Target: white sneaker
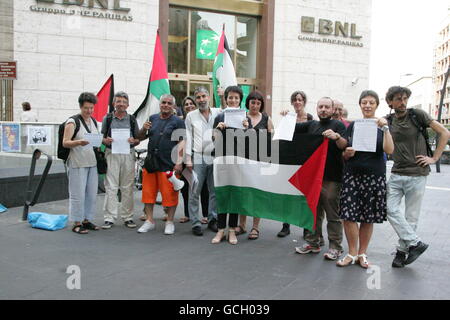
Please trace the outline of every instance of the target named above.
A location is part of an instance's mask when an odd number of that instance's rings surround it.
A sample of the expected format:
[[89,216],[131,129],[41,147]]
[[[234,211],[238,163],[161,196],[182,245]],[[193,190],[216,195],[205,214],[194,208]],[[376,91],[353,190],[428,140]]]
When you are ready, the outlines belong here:
[[155,223],[152,223],[148,221],[145,221],[143,225],[136,231],[139,233],[145,233],[151,230],[154,230],[155,228]]
[[169,235],[170,235],[174,234],[175,230],[175,226],[173,222],[166,222],[164,234]]

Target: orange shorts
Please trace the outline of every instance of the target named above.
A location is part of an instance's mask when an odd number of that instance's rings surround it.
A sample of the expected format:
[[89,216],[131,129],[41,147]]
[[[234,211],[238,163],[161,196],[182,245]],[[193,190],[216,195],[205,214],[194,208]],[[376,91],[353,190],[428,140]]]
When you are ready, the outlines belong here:
[[172,207],[178,205],[179,191],[174,191],[172,183],[168,179],[165,172],[159,172],[149,173],[143,168],[142,177],[142,202],[149,204],[155,204],[158,192],[161,192],[162,196],[162,205],[165,207]]

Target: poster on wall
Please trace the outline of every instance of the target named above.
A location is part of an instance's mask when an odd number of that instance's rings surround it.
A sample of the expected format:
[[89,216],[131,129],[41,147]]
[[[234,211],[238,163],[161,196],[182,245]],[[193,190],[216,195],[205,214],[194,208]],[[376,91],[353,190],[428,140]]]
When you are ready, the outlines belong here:
[[2,132],[1,139],[1,148],[3,152],[20,152],[21,150],[20,128],[20,124],[10,123],[3,123],[1,128]]
[[29,128],[28,126],[27,134],[28,138],[27,145],[32,146],[50,146],[52,142],[51,140],[52,136],[52,128],[50,127],[44,127],[30,126]]

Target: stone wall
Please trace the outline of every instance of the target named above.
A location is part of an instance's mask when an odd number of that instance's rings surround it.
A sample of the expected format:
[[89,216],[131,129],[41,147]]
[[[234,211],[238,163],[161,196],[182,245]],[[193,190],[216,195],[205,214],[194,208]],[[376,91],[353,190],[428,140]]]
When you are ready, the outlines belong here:
[[13,0],[2,0],[0,3],[0,60],[4,61],[13,60],[13,48],[14,50],[13,41]]
[[[61,0],[57,0],[55,4],[48,4],[34,0],[15,0],[14,5],[14,59],[18,61],[18,78],[14,83],[14,101],[15,119],[18,119],[21,109],[21,102],[29,101],[38,115],[40,122],[62,121],[79,110],[77,100],[80,93],[86,91],[97,93],[110,75],[114,74],[116,91],[121,90],[126,91],[130,97],[130,112],[137,108],[145,96],[149,78],[154,46],[158,24],[159,10],[159,0],[143,0],[121,1],[121,6],[132,9],[128,12],[119,12],[119,14],[133,17],[131,21],[126,21],[81,15],[77,12],[84,10],[105,14],[118,14],[118,12],[110,9],[90,8],[80,6],[63,6]],[[46,8],[47,12],[32,11],[35,7]],[[65,10],[66,14],[56,13],[49,13],[50,9],[54,11]],[[75,14],[69,15],[70,10],[74,10]],[[108,1],[111,7],[114,1]]]
[[[276,123],[279,118],[279,110],[288,108],[293,109],[290,105],[290,94],[296,90],[304,90],[308,97],[307,111],[316,117],[315,107],[317,100],[324,96],[328,96],[341,100],[350,113],[350,118],[360,117],[358,99],[362,90],[368,89],[369,79],[371,11],[371,0],[277,0],[275,10],[274,70],[273,93],[273,117]],[[351,24],[355,23],[357,27],[356,34],[362,36],[360,41],[364,47],[358,47],[336,44],[299,40],[299,35],[321,39],[348,41],[356,41],[349,38],[337,37],[335,35],[325,36],[317,34],[319,18]],[[301,24],[302,15],[315,18],[315,33],[302,33]],[[353,79],[358,79],[356,83],[352,84]]]

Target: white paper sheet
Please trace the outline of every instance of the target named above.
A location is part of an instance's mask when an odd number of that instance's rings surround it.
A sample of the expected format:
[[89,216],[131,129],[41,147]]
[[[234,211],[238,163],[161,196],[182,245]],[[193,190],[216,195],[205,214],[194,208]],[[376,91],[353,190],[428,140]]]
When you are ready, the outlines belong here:
[[371,152],[376,152],[377,138],[377,124],[376,119],[362,119],[354,121],[354,128],[352,142],[352,146],[356,151]]
[[196,192],[198,184],[198,178],[196,173],[192,169],[192,171],[186,168],[182,171],[182,175],[185,177],[189,184],[190,188],[190,192]]
[[283,140],[292,141],[294,135],[296,123],[296,117],[297,117],[296,113],[290,112],[285,116],[283,117],[282,118],[277,127],[274,134],[273,140]]
[[88,141],[90,143],[87,145],[83,147],[100,147],[102,143],[103,134],[87,133],[85,133],[84,136],[84,140]]
[[242,109],[234,108],[228,108],[223,111],[225,112],[224,119],[225,123],[227,127],[235,128],[244,129],[243,122],[246,118],[246,111]]
[[129,154],[130,152],[130,145],[128,141],[130,137],[130,130],[128,129],[111,129],[111,137],[113,140],[111,148],[112,150],[112,154]]

